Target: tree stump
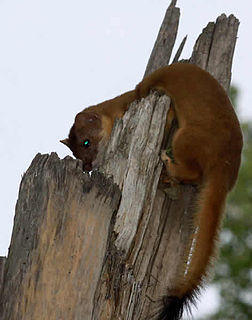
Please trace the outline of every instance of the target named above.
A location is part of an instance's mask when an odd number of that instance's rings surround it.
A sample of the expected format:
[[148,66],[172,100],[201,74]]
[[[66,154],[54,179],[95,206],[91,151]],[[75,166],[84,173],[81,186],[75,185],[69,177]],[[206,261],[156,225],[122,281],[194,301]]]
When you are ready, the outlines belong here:
[[[37,154],[22,180],[16,210],[14,227],[8,257],[0,259],[0,320],[64,319],[87,320],[134,320],[146,319],[158,310],[160,297],[168,294],[182,257],[187,249],[192,231],[193,200],[197,191],[193,186],[181,186],[164,190],[160,188],[159,181],[162,165],[159,155],[162,144],[172,138],[163,137],[165,121],[170,101],[169,97],[152,93],[145,99],[133,103],[123,118],[116,121],[109,143],[100,155],[100,168],[89,174],[83,172],[81,162],[70,157],[60,160],[56,154],[46,155]],[[209,23],[197,40],[190,62],[195,63],[212,73],[228,91],[231,75],[231,66],[239,22],[234,16],[221,15],[215,23]],[[169,61],[171,50],[165,47],[171,44],[172,49],[176,38],[179,15],[179,11],[174,0],[170,4],[145,74],[147,74]]]

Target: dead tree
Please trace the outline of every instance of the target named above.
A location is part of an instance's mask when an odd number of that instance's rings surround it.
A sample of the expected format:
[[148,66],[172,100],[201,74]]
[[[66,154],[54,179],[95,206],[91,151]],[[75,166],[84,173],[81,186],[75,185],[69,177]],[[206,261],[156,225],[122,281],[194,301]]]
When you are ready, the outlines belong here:
[[[159,178],[162,167],[159,155],[162,144],[165,120],[169,105],[169,98],[154,93],[138,103],[134,102],[124,117],[116,122],[109,143],[102,154],[100,168],[90,175],[83,172],[81,162],[70,157],[60,160],[56,154],[46,155],[38,154],[23,177],[17,202],[15,220],[8,257],[0,259],[0,320],[74,319],[78,320],[143,319],[155,312],[159,298],[166,293],[172,282],[187,246],[191,232],[192,205],[196,190],[191,186],[181,186],[164,190],[159,186]],[[197,40],[190,60],[213,74],[228,91],[231,77],[231,66],[239,22],[234,16],[221,15],[216,22],[209,23]],[[146,74],[169,62],[177,31],[179,19],[179,10],[173,0],[168,9],[146,70]]]

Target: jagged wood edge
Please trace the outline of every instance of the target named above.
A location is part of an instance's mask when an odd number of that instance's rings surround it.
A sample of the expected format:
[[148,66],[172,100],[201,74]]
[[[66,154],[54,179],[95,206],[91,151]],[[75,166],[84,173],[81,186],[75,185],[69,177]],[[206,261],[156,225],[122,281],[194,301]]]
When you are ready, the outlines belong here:
[[176,39],[179,22],[180,14],[180,9],[176,7],[177,0],[172,0],[167,10],[159,31],[159,33],[156,40],[148,62],[145,72],[144,77],[145,77],[157,69],[168,64],[169,64],[170,59]]

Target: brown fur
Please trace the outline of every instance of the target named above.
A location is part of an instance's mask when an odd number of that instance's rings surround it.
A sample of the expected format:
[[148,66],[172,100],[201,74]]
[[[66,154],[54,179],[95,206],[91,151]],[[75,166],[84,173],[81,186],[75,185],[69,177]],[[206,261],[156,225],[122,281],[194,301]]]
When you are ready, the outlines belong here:
[[197,183],[200,188],[197,210],[195,217],[195,225],[198,229],[195,238],[195,242],[189,267],[183,280],[177,279],[174,295],[182,299],[184,295],[189,297],[202,283],[207,275],[211,260],[215,255],[215,242],[217,238],[227,194],[233,187],[236,181],[240,164],[242,145],[242,136],[240,126],[235,113],[229,99],[221,85],[207,72],[194,65],[186,64],[176,64],[159,69],[136,86],[137,96],[144,97],[154,88],[166,93],[172,100],[172,110],[176,115],[179,127],[172,140],[172,154],[175,161],[171,160],[166,154],[162,154],[169,176],[167,180],[174,179],[187,183]]
[[[86,109],[77,115],[69,136],[63,143],[67,144],[73,152],[75,156],[83,160],[88,171],[92,168],[92,163],[96,157],[98,149],[98,144],[101,138],[109,138],[115,118],[122,117],[128,106],[134,100],[147,96],[152,89],[156,89],[170,96],[172,100],[172,106],[168,115],[166,129],[167,131],[173,117],[177,117],[179,127],[173,139],[172,146],[173,161],[165,153],[161,154],[167,170],[167,183],[171,178],[186,183],[197,183],[200,188],[198,207],[195,217],[195,225],[198,229],[191,259],[185,278],[184,275],[186,266],[182,266],[181,279],[175,279],[173,295],[175,299],[168,299],[170,306],[177,305],[171,314],[174,316],[169,317],[169,306],[167,307],[168,313],[162,313],[159,319],[179,319],[182,314],[181,308],[185,301],[184,296],[190,298],[197,290],[207,274],[211,259],[215,254],[215,243],[227,194],[235,184],[239,170],[242,144],[242,136],[240,126],[230,101],[221,85],[207,72],[194,65],[188,64],[174,64],[159,69],[143,80],[134,90],[116,98]],[[93,141],[92,148],[84,150],[80,143],[87,137]],[[94,120],[88,119],[95,116]]]
[[[69,137],[60,141],[70,148],[76,158],[83,160],[83,166],[85,171],[91,171],[93,167],[98,151],[99,142],[103,139],[108,139],[112,130],[114,122],[116,118],[121,118],[128,109],[128,105],[136,99],[136,92],[134,90],[125,93],[113,99],[108,100],[97,105],[89,107],[76,115],[74,123],[69,133]],[[84,148],[82,143],[86,140],[90,140],[90,146],[86,149]]]

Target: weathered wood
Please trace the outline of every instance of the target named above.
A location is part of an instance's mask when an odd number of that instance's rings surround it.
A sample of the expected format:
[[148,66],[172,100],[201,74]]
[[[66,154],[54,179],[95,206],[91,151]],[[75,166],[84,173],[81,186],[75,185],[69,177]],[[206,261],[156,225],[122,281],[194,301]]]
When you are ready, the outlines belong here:
[[157,69],[168,64],[169,64],[170,59],[175,42],[179,23],[180,13],[180,9],[176,7],[177,0],[172,0],[170,5],[167,10],[163,21],[160,28],[155,44],[149,59],[145,72],[144,77],[145,77]]
[[177,63],[179,61],[180,57],[185,45],[187,38],[187,36],[185,36],[182,41],[174,57],[173,62],[173,63]]
[[[109,176],[112,175],[115,183],[119,185],[122,189],[122,200],[118,211],[114,230],[118,235],[115,244],[121,251],[128,252],[132,246],[138,224],[142,215],[142,211],[144,207],[152,206],[153,201],[156,191],[162,166],[160,159],[159,152],[161,146],[169,103],[169,98],[165,96],[159,98],[157,94],[153,94],[146,99],[134,104],[126,115],[116,123],[109,145],[104,155],[103,164],[100,169],[104,173]],[[115,163],[120,164],[115,167]]]
[[10,319],[24,320],[45,319],[91,319],[95,290],[94,284],[99,278],[107,246],[107,239],[110,234],[109,230],[112,217],[117,208],[121,195],[117,186],[109,179],[105,179],[103,175],[97,172],[90,176],[82,171],[81,163],[69,157],[61,161],[55,154],[49,155],[37,155],[22,180],[16,210],[15,221],[6,268],[4,289],[2,293],[0,318],[5,320]]
[[[163,224],[166,219],[161,210],[155,214],[152,209],[162,166],[159,155],[164,129],[166,116],[169,105],[169,98],[165,96],[159,97],[156,93],[141,101],[133,104],[122,120],[118,120],[113,131],[110,142],[103,156],[103,164],[99,169],[108,176],[113,175],[113,179],[122,191],[122,198],[116,216],[113,232],[115,237],[110,239],[108,258],[105,262],[99,286],[96,295],[97,302],[94,312],[94,319],[141,319],[144,299],[139,299],[146,293],[149,276],[148,268],[152,255],[152,248],[163,233],[159,230],[159,224]],[[153,218],[156,222],[153,227]],[[146,239],[145,233],[149,234]],[[107,277],[109,281],[105,281]]]
[[[124,117],[116,122],[108,145],[103,145],[103,149],[98,158],[100,165],[99,171],[94,171],[91,176],[81,171],[81,162],[70,158],[59,160],[55,154],[37,156],[24,176],[20,188],[10,249],[4,270],[4,283],[0,301],[0,320],[62,319],[87,320],[141,320],[154,313],[159,307],[158,303],[160,296],[168,294],[182,258],[190,242],[193,200],[197,190],[191,186],[162,189],[158,181],[162,168],[159,154],[162,143],[166,114],[169,107],[169,98],[153,93],[142,101],[133,103]],[[238,22],[234,17],[226,18],[222,15],[215,24],[209,24],[197,41],[191,60],[208,70],[220,80],[226,88],[230,81],[233,50],[235,44]],[[162,40],[156,47],[158,52],[162,52],[162,59],[151,58],[147,69],[154,70],[164,64],[170,56],[171,49],[161,48]],[[175,7],[176,1],[172,1],[168,11],[176,16],[180,13]],[[164,24],[160,30],[161,36],[170,37],[171,29],[167,34]],[[170,39],[176,39],[178,19],[173,25],[173,34]],[[167,38],[163,43],[164,47],[167,43]],[[224,38],[221,29],[225,34]]]
[[231,15],[227,18],[225,14],[223,14],[217,18],[216,23],[210,22],[198,38],[195,45],[190,62],[198,65],[212,74],[222,85],[227,92],[229,89],[231,78],[231,69],[233,57],[237,36],[239,24],[239,20],[233,15]]

